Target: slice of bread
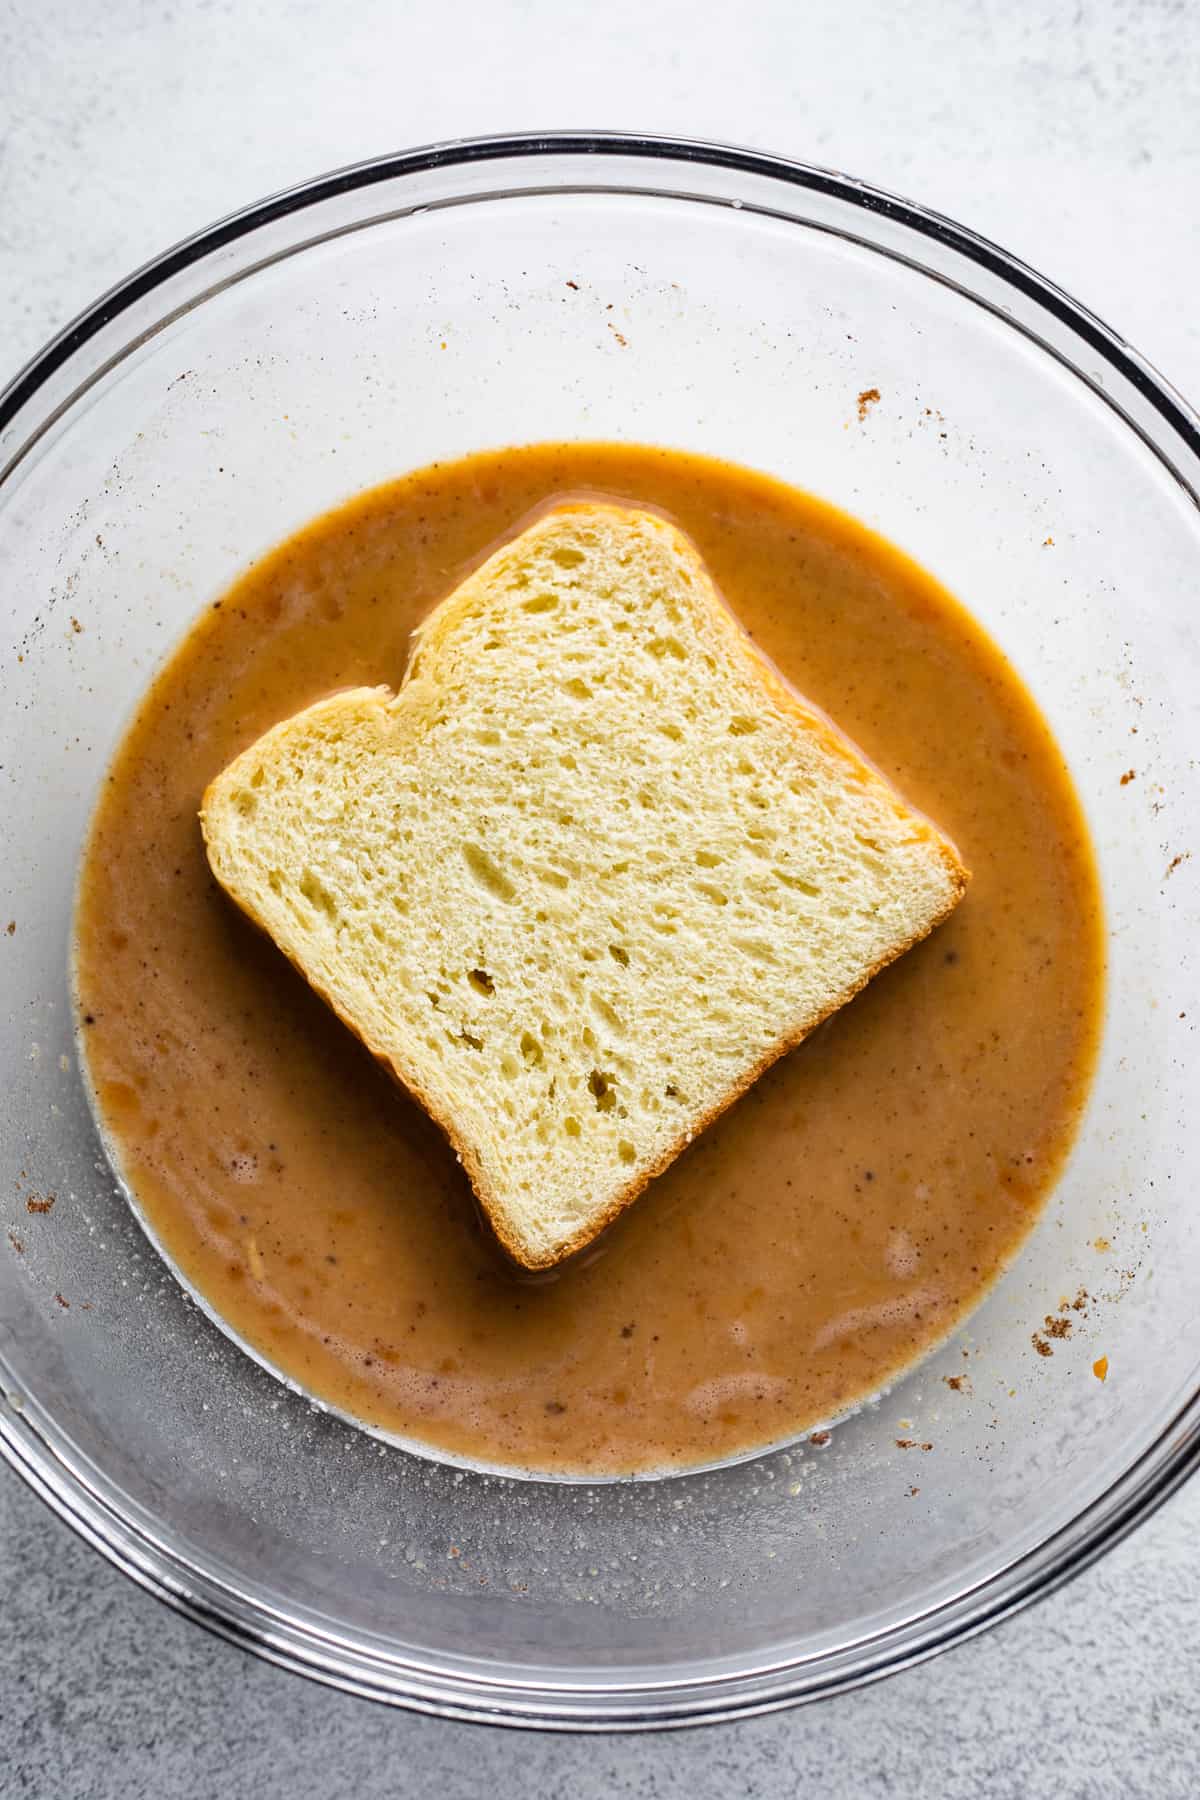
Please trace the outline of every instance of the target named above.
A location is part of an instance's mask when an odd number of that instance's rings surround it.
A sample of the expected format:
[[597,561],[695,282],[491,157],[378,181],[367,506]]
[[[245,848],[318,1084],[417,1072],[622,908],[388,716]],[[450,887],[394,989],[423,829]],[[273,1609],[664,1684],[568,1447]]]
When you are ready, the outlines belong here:
[[721,601],[693,544],[660,517],[607,504],[558,507],[489,558],[423,623],[403,686],[336,693],[271,729],[210,784],[201,816],[210,864],[219,882],[446,1131],[503,1246],[526,1269],[547,1269],[589,1241],[773,1062],[952,911],[968,880],[954,847],[760,657]]

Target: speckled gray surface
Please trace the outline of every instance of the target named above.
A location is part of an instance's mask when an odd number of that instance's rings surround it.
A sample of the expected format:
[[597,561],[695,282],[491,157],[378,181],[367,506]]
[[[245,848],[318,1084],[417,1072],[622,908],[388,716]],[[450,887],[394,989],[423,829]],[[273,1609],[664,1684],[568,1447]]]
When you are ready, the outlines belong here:
[[808,1792],[846,1800],[934,1795],[941,1800],[1125,1800],[1195,1796],[1200,1765],[1198,1608],[1200,1604],[1200,1489],[1195,1484],[1133,1538],[1066,1590],[987,1636],[869,1690],[773,1717],[683,1733],[586,1739],[500,1731],[409,1716],[321,1690],[214,1640],[137,1590],[48,1516],[8,1472],[0,1473],[0,1587],[6,1596],[0,1678],[2,1793],[79,1800],[186,1800],[248,1795],[305,1800],[429,1795],[642,1800],[776,1800]]
[[[1048,0],[845,0],[839,5],[755,0],[703,31],[694,4],[501,0],[358,0],[348,35],[342,9],[311,0],[195,4],[0,0],[0,380],[95,293],[171,240],[267,190],[372,152],[459,133],[535,125],[605,124],[743,140],[845,168],[926,201],[996,237],[1094,306],[1193,396],[1200,391],[1200,123],[1200,13],[1190,0],[1100,0],[1070,9]],[[878,1795],[1119,1797],[1193,1795],[1200,1786],[1200,1488],[1194,1485],[1076,1584],[982,1640],[861,1694],[738,1726],[653,1738],[541,1738],[412,1718],[334,1695],[247,1658],[164,1611],[73,1538],[6,1471],[0,1471],[0,1795],[95,1797],[258,1795],[531,1794],[539,1796]]]

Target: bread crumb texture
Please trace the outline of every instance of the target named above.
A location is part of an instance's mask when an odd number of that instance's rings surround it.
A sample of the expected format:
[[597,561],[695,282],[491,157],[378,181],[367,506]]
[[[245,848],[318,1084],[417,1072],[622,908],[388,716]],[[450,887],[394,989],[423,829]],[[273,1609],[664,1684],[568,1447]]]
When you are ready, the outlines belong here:
[[951,911],[967,881],[955,849],[761,659],[722,603],[692,543],[657,515],[593,504],[557,508],[501,549],[434,610],[420,631],[403,687],[341,691],[279,724],[242,754],[207,789],[201,819],[215,877],[447,1132],[503,1245],[521,1265],[545,1269],[584,1245],[767,1066]]

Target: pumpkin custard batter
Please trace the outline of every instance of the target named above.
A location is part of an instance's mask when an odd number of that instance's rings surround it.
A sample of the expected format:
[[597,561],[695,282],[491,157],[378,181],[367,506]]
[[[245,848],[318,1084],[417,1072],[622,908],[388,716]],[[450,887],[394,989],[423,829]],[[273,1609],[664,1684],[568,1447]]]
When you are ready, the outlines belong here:
[[[148,692],[104,783],[82,871],[76,925],[76,980],[85,1062],[113,1157],[160,1245],[213,1310],[265,1361],[315,1397],[421,1448],[516,1471],[608,1475],[698,1466],[783,1440],[827,1422],[881,1389],[951,1331],[1016,1253],[1060,1171],[1082,1111],[1097,1046],[1103,993],[1103,922],[1088,833],[1060,753],[1012,669],[959,605],[911,561],[841,513],[767,478],[705,458],[631,446],[570,444],[480,454],[379,487],[318,520],[256,564],[193,628]],[[775,664],[956,840],[974,879],[952,918],[771,1070],[661,1177],[582,1262],[541,1283],[517,1282],[478,1225],[466,1180],[439,1132],[216,887],[205,860],[196,812],[208,780],[270,725],[338,687],[400,682],[412,628],[482,557],[545,504],[585,496],[660,508],[694,539],[730,606]]]

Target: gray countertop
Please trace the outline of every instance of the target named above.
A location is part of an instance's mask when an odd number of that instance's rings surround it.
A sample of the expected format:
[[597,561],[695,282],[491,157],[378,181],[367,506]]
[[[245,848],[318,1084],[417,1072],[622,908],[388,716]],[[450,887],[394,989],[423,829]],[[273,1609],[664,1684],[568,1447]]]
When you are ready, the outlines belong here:
[[[370,154],[447,136],[513,128],[600,125],[739,140],[841,168],[919,199],[998,239],[1093,307],[1194,398],[1200,382],[1200,10],[1189,0],[839,0],[756,0],[707,18],[684,0],[553,0],[357,0],[349,9],[315,0],[196,1],[0,0],[0,381],[94,295],[171,241],[261,193]],[[743,1725],[652,1737],[542,1737],[440,1723],[349,1700],[257,1662],[167,1613],[76,1540],[6,1471],[0,1470],[0,1795],[95,1797],[448,1795],[780,1796],[817,1790],[836,1796],[1192,1796],[1200,1787],[1200,1487],[1194,1485],[1072,1586],[977,1642],[859,1694]]]

